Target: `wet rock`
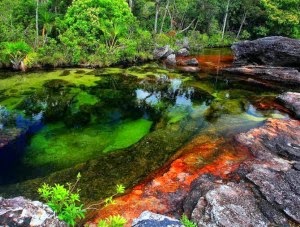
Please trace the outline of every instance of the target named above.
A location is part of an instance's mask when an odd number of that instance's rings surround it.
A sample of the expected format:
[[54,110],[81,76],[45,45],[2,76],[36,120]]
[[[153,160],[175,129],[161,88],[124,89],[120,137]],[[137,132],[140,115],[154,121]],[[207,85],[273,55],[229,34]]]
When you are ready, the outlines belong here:
[[[227,68],[222,69],[222,71],[227,72],[238,75],[246,76],[259,80],[278,82],[291,85],[299,85],[300,83],[300,72],[297,70],[292,68],[280,67],[265,66],[245,65],[247,66],[235,67],[235,66]],[[256,82],[255,80],[252,82]],[[257,81],[260,82],[262,81]]]
[[60,227],[67,226],[67,224],[59,220],[55,214],[48,206],[41,203],[42,202],[28,200],[22,197],[18,197],[10,199],[5,199],[0,196],[0,226],[20,226],[24,227],[43,226],[55,226]]
[[197,59],[195,58],[190,58],[192,59],[187,59],[184,63],[186,64],[184,65],[191,66],[199,66],[199,63]]
[[231,47],[234,53],[234,63],[243,65],[248,64],[253,64],[266,65],[277,66],[300,67],[300,40],[294,39],[278,36],[272,36],[259,39],[252,41],[244,41],[236,43]]
[[171,54],[167,57],[166,62],[166,64],[174,66],[175,64],[176,66],[176,58],[175,54]]
[[[277,170],[286,170],[290,169],[290,165],[287,161],[294,160],[299,160],[300,148],[300,122],[296,120],[290,120],[268,119],[263,126],[253,129],[246,133],[242,133],[236,136],[236,140],[245,146],[248,147],[257,160],[263,161],[267,161],[269,166]],[[280,159],[278,156],[284,157],[286,160]]]
[[251,173],[247,174],[247,178],[257,186],[262,194],[270,203],[284,211],[288,216],[298,223],[300,223],[300,172],[292,169],[285,172],[279,171],[275,171],[271,169],[261,167],[254,169]]
[[[292,111],[294,113],[295,113],[296,118],[300,119],[300,93],[292,92],[287,92],[282,94],[277,97],[279,101],[283,103],[285,107]],[[300,76],[299,79],[300,81]]]
[[[267,226],[272,224],[287,225],[287,220],[283,215],[267,204],[263,204],[255,195],[249,186],[245,183],[234,183],[232,182],[226,183],[215,177],[209,175],[205,175],[192,182],[191,190],[184,204],[184,212],[189,215],[191,214],[191,219],[199,225],[197,226]],[[269,209],[267,214],[262,211],[261,206]]]
[[169,55],[174,53],[174,51],[169,47],[171,46],[167,45],[163,47],[157,48],[153,51],[153,55],[155,59],[160,59],[167,58]]
[[249,148],[255,158],[244,163],[241,168],[246,178],[256,186],[259,195],[266,199],[270,205],[276,208],[287,215],[295,222],[300,223],[300,172],[297,168],[297,164],[293,166],[292,165],[295,161],[300,160],[300,122],[295,120],[284,120],[272,119],[267,121],[264,125],[258,128],[250,130],[249,132],[239,134],[236,138],[240,143]]
[[200,72],[200,68],[198,67],[188,66],[184,66],[182,67],[178,67],[178,69],[180,72],[195,73]]
[[162,215],[150,212],[151,211],[144,211],[138,218],[133,220],[132,226],[135,227],[183,227],[183,226],[179,220]]
[[182,48],[178,50],[176,54],[178,56],[184,56],[185,57],[190,55],[188,54],[190,54],[188,49],[186,48]]

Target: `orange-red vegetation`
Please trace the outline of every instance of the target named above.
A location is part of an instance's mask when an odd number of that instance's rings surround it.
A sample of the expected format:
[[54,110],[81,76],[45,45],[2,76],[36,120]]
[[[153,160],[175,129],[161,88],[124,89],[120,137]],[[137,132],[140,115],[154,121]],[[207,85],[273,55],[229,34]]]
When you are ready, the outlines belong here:
[[174,195],[184,197],[188,192],[191,182],[203,174],[209,173],[215,175],[225,178],[237,168],[241,162],[250,157],[248,151],[240,147],[236,148],[230,143],[221,138],[214,138],[207,136],[201,135],[194,139],[187,145],[177,152],[173,159],[173,161],[166,166],[162,167],[151,179],[136,186],[127,194],[116,199],[116,204],[105,207],[98,211],[92,223],[97,223],[101,219],[105,218],[111,215],[119,214],[125,217],[128,221],[129,227],[133,219],[138,217],[144,210],[149,210],[153,212],[164,214],[172,214],[176,205],[174,202]]

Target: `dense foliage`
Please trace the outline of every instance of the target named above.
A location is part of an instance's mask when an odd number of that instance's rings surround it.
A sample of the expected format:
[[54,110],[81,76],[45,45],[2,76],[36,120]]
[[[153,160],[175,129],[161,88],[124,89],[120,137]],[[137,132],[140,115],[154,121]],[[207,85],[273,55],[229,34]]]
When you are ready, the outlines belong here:
[[[48,65],[57,66],[80,64],[95,66],[109,65],[114,63],[147,59],[151,57],[151,52],[155,44],[174,43],[184,37],[188,37],[193,50],[198,51],[201,47],[227,46],[236,40],[254,38],[271,35],[282,35],[296,38],[300,38],[300,0],[187,0],[183,1],[173,0],[56,0],[1,0],[0,5],[0,35],[1,47],[0,62],[5,65],[25,63],[28,66]],[[28,48],[7,54],[15,44],[21,44]],[[15,61],[18,55],[16,62],[12,63],[12,57]]]

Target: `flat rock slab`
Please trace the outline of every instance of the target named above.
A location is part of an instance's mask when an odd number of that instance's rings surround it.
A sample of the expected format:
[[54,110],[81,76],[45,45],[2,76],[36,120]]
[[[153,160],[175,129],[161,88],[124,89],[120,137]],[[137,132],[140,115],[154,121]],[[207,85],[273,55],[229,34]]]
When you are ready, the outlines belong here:
[[0,226],[13,226],[32,227],[37,226],[47,227],[51,226],[60,227],[67,227],[67,224],[59,220],[53,211],[46,205],[42,203],[37,201],[33,201],[26,199],[22,197],[17,197],[10,199],[5,199],[0,196]]
[[300,40],[294,39],[278,36],[274,36],[270,37],[266,37],[251,41],[244,41],[236,43],[231,47],[234,53],[234,64],[244,65],[249,64],[267,65],[274,66],[300,67]]
[[262,66],[251,65],[247,65],[245,66],[237,67],[235,66],[227,68],[221,69],[225,72],[226,72],[238,75],[247,76],[250,78],[262,80],[269,81],[277,82],[290,85],[300,85],[300,73],[298,70],[291,68],[282,67]]
[[150,212],[151,211],[144,211],[136,220],[135,218],[132,224],[133,227],[184,227],[180,221],[176,219],[168,217],[168,216],[158,214]]
[[300,93],[292,92],[287,92],[278,96],[277,99],[282,103],[283,103],[285,107],[292,111],[295,115],[297,119],[300,119]]

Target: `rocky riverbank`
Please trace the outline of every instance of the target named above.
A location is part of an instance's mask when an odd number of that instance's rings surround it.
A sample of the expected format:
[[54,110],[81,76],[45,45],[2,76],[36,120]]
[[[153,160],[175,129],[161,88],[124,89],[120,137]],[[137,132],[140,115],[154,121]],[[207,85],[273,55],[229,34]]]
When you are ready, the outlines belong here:
[[274,36],[272,37],[267,37],[251,41],[246,41],[235,43],[232,47],[234,55],[234,61],[232,66],[223,69],[223,72],[235,74],[237,76],[241,76],[251,78],[250,82],[258,84],[262,84],[264,82],[274,82],[278,84],[283,84],[291,86],[300,86],[300,40],[292,39],[279,36]]

